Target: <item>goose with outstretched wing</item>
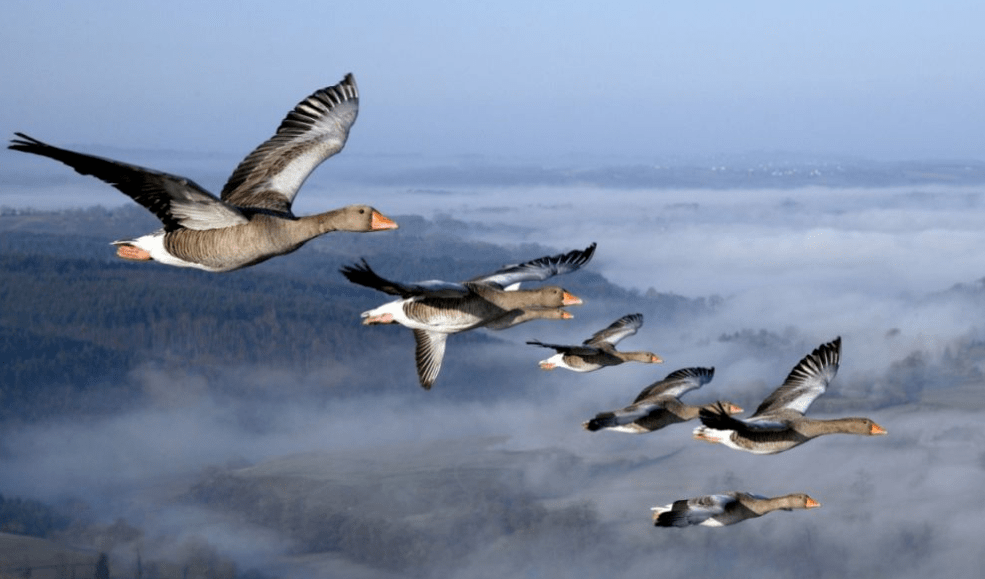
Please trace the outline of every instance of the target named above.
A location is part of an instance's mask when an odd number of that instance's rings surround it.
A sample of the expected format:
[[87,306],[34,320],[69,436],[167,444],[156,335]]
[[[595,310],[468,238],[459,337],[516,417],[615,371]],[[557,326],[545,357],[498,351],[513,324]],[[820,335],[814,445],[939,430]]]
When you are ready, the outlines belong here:
[[868,418],[854,417],[825,420],[808,418],[804,414],[815,400],[824,393],[837,373],[840,363],[841,337],[821,345],[799,362],[792,370],[784,382],[770,394],[748,418],[732,417],[725,409],[718,406],[700,411],[701,425],[694,430],[694,438],[713,443],[719,443],[731,448],[757,454],[773,454],[787,450],[822,435],[838,433],[870,436],[886,434],[886,430]]
[[187,178],[125,163],[55,147],[19,132],[9,145],[9,149],[45,156],[64,163],[82,175],[90,175],[110,184],[153,213],[162,222],[162,229],[137,238],[115,241],[118,256],[128,260],[143,261],[153,260],[173,266],[196,268],[212,272],[224,272],[246,267],[295,250],[311,239],[332,231],[370,232],[397,228],[397,224],[369,205],[352,205],[319,214],[299,217],[292,213],[293,201],[305,180],[320,163],[342,150],[358,112],[358,90],[353,76],[349,74],[338,84],[318,90],[300,102],[283,120],[274,135],[249,154],[233,172],[218,198]]
[[637,313],[624,316],[594,334],[580,345],[565,345],[544,343],[537,340],[528,340],[527,344],[553,349],[558,353],[538,363],[543,370],[561,368],[577,372],[591,372],[607,366],[615,366],[625,362],[662,363],[662,359],[654,353],[647,351],[618,351],[615,347],[621,340],[636,333],[643,323],[643,314]]

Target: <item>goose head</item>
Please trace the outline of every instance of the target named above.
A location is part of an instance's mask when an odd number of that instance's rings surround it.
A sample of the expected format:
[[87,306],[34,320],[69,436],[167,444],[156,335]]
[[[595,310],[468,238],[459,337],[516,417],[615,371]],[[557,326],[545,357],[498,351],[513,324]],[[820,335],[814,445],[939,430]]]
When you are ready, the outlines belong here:
[[340,231],[359,232],[367,232],[389,230],[398,228],[398,224],[375,209],[366,205],[350,205],[330,213],[328,220],[333,228]]

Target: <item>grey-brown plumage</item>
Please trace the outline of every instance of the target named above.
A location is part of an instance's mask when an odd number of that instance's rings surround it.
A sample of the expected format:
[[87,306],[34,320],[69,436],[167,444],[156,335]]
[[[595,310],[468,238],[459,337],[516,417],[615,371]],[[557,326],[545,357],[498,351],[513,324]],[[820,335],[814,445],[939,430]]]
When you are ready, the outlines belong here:
[[297,217],[291,211],[292,202],[304,181],[319,164],[342,149],[358,111],[358,92],[353,76],[349,73],[340,83],[317,91],[299,103],[284,119],[273,136],[250,153],[233,172],[218,198],[186,178],[112,160],[55,147],[21,133],[9,145],[9,149],[45,156],[62,162],[83,175],[91,175],[110,184],[155,214],[164,226],[159,231],[133,239],[115,241],[118,255],[126,259],[143,261],[154,260],[170,265],[222,272],[249,266],[273,257],[294,251],[310,239],[331,231],[365,232],[397,228],[395,223],[368,205],[353,205],[316,215]]
[[886,430],[868,418],[855,417],[826,420],[806,418],[804,414],[814,400],[826,391],[827,386],[834,378],[839,367],[841,342],[840,337],[817,348],[794,367],[784,382],[761,403],[754,414],[744,419],[730,416],[721,406],[703,410],[698,414],[703,425],[693,430],[696,439],[723,444],[731,448],[758,454],[773,454],[787,450],[822,435],[838,433],[869,436],[886,434]]
[[580,345],[564,345],[543,343],[537,340],[528,340],[527,344],[554,349],[557,354],[539,363],[541,368],[547,370],[562,368],[578,372],[591,372],[607,366],[615,366],[629,361],[647,363],[661,363],[662,359],[654,353],[646,351],[633,351],[621,352],[614,348],[623,339],[636,333],[643,323],[643,314],[636,313],[624,316],[594,334]]
[[[482,327],[493,330],[502,330],[529,321],[539,319],[572,319],[572,315],[561,307],[518,306],[512,309],[506,309],[482,300],[474,300],[464,304],[457,304],[454,308],[473,323],[469,329]],[[418,329],[413,329],[415,340],[415,360],[421,385],[427,389],[433,384],[439,373],[445,350],[448,333]],[[428,304],[420,301],[410,303],[405,306],[408,315],[420,320],[435,320],[447,312],[446,306],[439,304],[446,298],[436,298]]]
[[349,281],[398,297],[398,299],[362,314],[363,324],[399,324],[414,330],[418,377],[422,387],[430,389],[438,375],[445,350],[447,335],[484,327],[497,330],[508,328],[534,319],[566,319],[572,317],[562,310],[564,306],[581,304],[581,300],[557,286],[544,286],[533,289],[518,289],[522,282],[540,280],[577,270],[590,260],[597,246],[593,243],[588,248],[536,259],[524,263],[506,266],[492,273],[464,282],[450,282],[435,280],[416,282],[397,282],[380,277],[365,261],[341,268],[341,272]]
[[509,328],[529,321],[538,319],[549,320],[571,319],[573,316],[567,311],[560,307],[521,306],[507,310],[505,314],[485,323],[483,327],[494,330],[500,330]]
[[[715,368],[684,368],[668,374],[664,379],[650,385],[641,391],[631,405],[619,410],[600,413],[582,425],[586,430],[595,431],[606,429],[615,431],[640,434],[654,431],[670,425],[696,419],[700,409],[711,405],[693,406],[680,402],[679,397],[685,393],[698,388],[712,380]],[[743,410],[729,401],[720,401],[730,413],[737,413]]]
[[718,527],[734,524],[752,518],[756,518],[777,510],[809,509],[820,507],[820,503],[804,493],[796,493],[772,498],[744,492],[733,491],[720,494],[709,495],[675,501],[671,504],[652,508],[654,525],[661,527],[683,527],[695,525]]

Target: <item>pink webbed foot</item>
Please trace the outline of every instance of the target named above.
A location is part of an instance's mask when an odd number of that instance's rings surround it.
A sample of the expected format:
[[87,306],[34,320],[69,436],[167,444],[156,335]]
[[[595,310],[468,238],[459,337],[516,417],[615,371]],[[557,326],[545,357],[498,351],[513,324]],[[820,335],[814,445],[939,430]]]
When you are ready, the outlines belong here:
[[117,256],[124,259],[138,261],[146,261],[152,259],[149,252],[132,245],[122,244],[117,247]]
[[363,325],[387,324],[391,324],[396,323],[393,318],[393,315],[389,313],[382,314],[373,316],[368,316],[363,319]]

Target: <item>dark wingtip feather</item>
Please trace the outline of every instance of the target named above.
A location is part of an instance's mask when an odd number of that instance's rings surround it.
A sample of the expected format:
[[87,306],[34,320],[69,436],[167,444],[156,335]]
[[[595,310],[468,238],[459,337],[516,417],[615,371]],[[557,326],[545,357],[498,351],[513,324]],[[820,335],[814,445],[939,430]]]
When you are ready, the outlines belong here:
[[339,271],[350,281],[362,285],[366,285],[357,280],[364,279],[363,276],[377,276],[371,268],[365,258],[361,258],[361,263],[342,266]]
[[573,250],[569,252],[562,258],[562,262],[577,264],[580,267],[587,263],[593,256],[597,246],[597,242],[593,242],[584,250]]
[[823,344],[816,348],[812,353],[813,356],[839,356],[841,348],[841,337],[839,336],[827,343]]
[[43,142],[20,132],[15,132],[14,135],[19,138],[15,139],[11,139],[8,149],[32,153],[36,152],[36,149],[50,146]]
[[593,432],[616,425],[615,416],[612,412],[598,413],[597,415],[583,424],[583,427],[587,430]]
[[344,84],[350,86],[356,98],[359,97],[357,84],[354,77],[353,73],[349,72],[345,74],[345,75],[341,84]]
[[686,521],[686,514],[684,511],[676,510],[670,510],[662,513],[654,518],[654,526],[661,527],[676,527],[687,526]]
[[699,411],[699,419],[707,427],[719,430],[727,430],[731,428],[733,419],[731,419],[729,413],[721,402],[717,402],[710,408],[701,408]]
[[665,380],[670,380],[688,378],[696,378],[703,383],[709,382],[713,379],[715,370],[714,367],[689,367],[676,370],[670,373],[666,376]]
[[350,282],[392,295],[396,295],[407,298],[410,294],[403,289],[400,285],[379,276],[369,265],[365,259],[361,259],[361,263],[341,267],[340,271]]
[[654,516],[654,526],[667,527],[685,527],[691,524],[687,518],[689,507],[687,499],[680,499],[673,502],[670,509]]

